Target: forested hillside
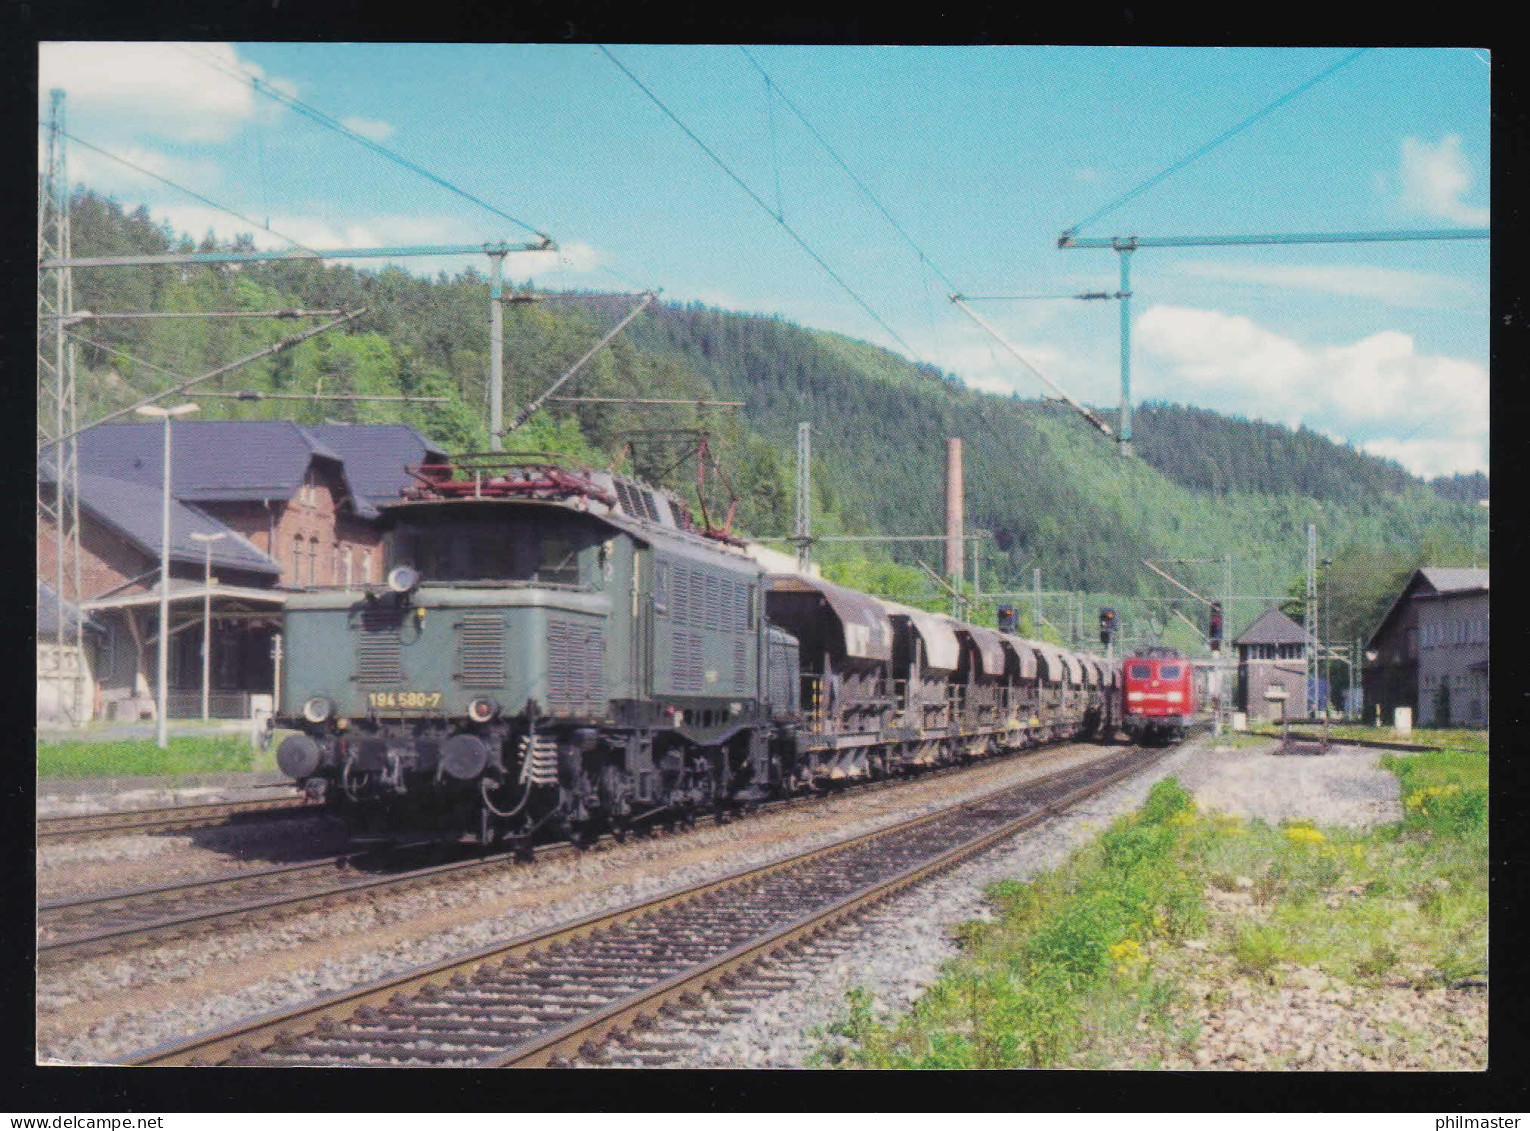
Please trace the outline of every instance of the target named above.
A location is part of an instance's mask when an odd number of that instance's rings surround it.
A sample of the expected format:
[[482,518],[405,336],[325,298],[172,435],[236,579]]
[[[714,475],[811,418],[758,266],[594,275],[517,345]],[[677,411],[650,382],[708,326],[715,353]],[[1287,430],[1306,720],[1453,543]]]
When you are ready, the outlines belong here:
[[[1325,558],[1368,564],[1363,598],[1338,639],[1360,632],[1391,579],[1426,556],[1437,564],[1467,564],[1483,523],[1470,484],[1431,488],[1399,468],[1318,436],[1173,405],[1142,405],[1134,422],[1139,459],[1122,459],[1108,442],[1054,402],[975,393],[948,376],[868,344],[770,318],[655,302],[561,391],[564,395],[743,400],[743,411],[603,404],[551,402],[506,447],[566,452],[604,465],[630,442],[633,470],[694,496],[694,464],[676,465],[677,448],[631,436],[637,429],[703,423],[739,495],[738,526],[756,536],[791,534],[796,424],[812,422],[815,533],[933,534],[941,531],[945,439],[964,438],[968,527],[991,536],[979,557],[984,592],[1030,588],[1036,568],[1048,590],[1080,590],[1172,620],[1168,590],[1140,565],[1141,558],[1233,559],[1239,594],[1279,594],[1303,568],[1306,522],[1319,525]],[[401,271],[287,262],[233,266],[161,267],[76,271],[76,308],[97,311],[368,310],[353,323],[208,383],[206,391],[405,394],[445,398],[440,404],[204,400],[205,416],[410,422],[452,450],[487,448],[488,287],[480,269],[426,279]],[[81,404],[85,419],[258,350],[295,331],[294,320],[199,318],[93,322],[81,326]],[[635,304],[628,296],[542,293],[505,308],[505,418],[539,394]],[[74,199],[73,242],[78,256],[193,249],[193,240],[153,225],[145,209],[127,213],[113,201],[82,191]],[[818,554],[841,580],[905,596],[932,591],[915,562],[939,563],[937,547],[852,548],[839,544]],[[1234,632],[1260,611],[1251,603],[1231,621]],[[1202,583],[1221,578],[1220,566],[1197,566]],[[708,511],[724,503],[714,479]]]

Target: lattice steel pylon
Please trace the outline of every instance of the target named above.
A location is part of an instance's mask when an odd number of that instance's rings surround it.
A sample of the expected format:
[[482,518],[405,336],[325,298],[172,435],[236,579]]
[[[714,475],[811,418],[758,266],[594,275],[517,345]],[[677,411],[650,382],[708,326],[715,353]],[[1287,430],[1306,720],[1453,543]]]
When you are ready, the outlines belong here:
[[[78,426],[74,350],[66,331],[73,312],[72,273],[68,267],[42,268],[44,260],[70,257],[69,186],[64,138],[64,91],[55,88],[51,93],[51,112],[45,162],[39,184],[37,326],[38,419],[38,478],[37,483],[39,612],[44,601],[41,584],[52,583],[56,631],[52,661],[59,713],[71,724],[83,721],[82,612],[69,613],[71,602],[77,611],[82,597],[81,586],[77,442],[71,435]],[[51,529],[54,552],[49,563],[45,535]],[[49,467],[52,485],[44,485],[43,466]]]

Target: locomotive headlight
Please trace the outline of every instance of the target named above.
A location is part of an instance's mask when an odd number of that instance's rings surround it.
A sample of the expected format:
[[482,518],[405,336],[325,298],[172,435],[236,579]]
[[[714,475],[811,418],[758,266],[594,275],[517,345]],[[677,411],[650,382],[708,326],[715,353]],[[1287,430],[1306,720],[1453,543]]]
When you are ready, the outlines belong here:
[[421,579],[421,574],[411,567],[402,565],[396,567],[388,573],[386,580],[388,586],[393,592],[402,594],[410,592],[419,586]]
[[308,721],[315,724],[323,722],[333,713],[334,705],[328,698],[321,696],[315,696],[306,701],[302,709],[303,717]]
[[1165,697],[1168,702],[1177,703],[1182,701],[1184,695],[1179,691],[1168,691]]
[[486,722],[498,715],[500,708],[499,704],[493,699],[489,697],[478,697],[471,701],[467,709],[468,716],[474,721],[480,723]]

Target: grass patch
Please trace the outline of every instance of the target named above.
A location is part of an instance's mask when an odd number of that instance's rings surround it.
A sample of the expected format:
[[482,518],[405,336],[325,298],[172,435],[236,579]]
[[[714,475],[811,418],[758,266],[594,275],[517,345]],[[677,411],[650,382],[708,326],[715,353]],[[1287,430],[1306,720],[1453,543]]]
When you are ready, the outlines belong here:
[[251,771],[256,759],[248,738],[241,734],[201,736],[170,736],[167,750],[160,750],[153,740],[146,739],[105,742],[65,742],[37,744],[38,778],[67,778],[113,776],[173,776],[190,774]]
[[1146,1027],[1169,1045],[1179,1040],[1168,1010],[1180,993],[1174,984],[1151,977],[1148,950],[1155,941],[1179,940],[1205,926],[1198,881],[1177,866],[1177,845],[1194,823],[1192,798],[1173,779],[1155,784],[1141,813],[1116,821],[1096,843],[1078,853],[1058,871],[1027,884],[1006,880],[987,893],[1002,915],[996,923],[964,925],[965,952],[906,1018],[887,1024],[875,1020],[866,994],[852,995],[849,1019],[832,1028],[816,1063],[885,1068],[990,1068],[1098,1065],[1118,1038]]
[[1004,881],[987,890],[998,918],[955,928],[963,952],[908,1014],[893,1018],[862,989],[850,994],[848,1018],[827,1030],[813,1064],[876,1068],[1083,1068],[1185,1066],[1197,1042],[1188,993],[1177,979],[1203,961],[1224,976],[1266,983],[1297,976],[1292,967],[1315,967],[1335,981],[1442,986],[1487,970],[1486,754],[1459,750],[1381,759],[1401,780],[1406,814],[1398,824],[1365,830],[1318,828],[1307,822],[1268,824],[1197,812],[1189,795],[1171,778],[1156,784],[1140,812],[1122,819],[1056,870],[1028,882]]

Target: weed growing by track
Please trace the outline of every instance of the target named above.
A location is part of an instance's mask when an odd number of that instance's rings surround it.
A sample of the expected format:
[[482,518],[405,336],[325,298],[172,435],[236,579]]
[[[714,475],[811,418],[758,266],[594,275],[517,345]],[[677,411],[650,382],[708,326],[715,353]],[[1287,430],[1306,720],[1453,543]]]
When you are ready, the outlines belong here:
[[963,951],[907,1016],[891,1019],[866,990],[851,991],[848,1018],[830,1027],[813,1063],[873,1068],[1190,1067],[1199,1035],[1189,982],[1273,984],[1304,966],[1350,985],[1436,987],[1487,972],[1486,756],[1458,751],[1383,758],[1402,783],[1404,819],[1372,830],[1318,828],[1307,822],[1266,823],[1197,812],[1191,797],[1173,778],[1155,784],[1140,812],[1123,818],[1055,871],[1028,882],[1004,881],[987,889],[997,918],[960,924],[954,931]]

